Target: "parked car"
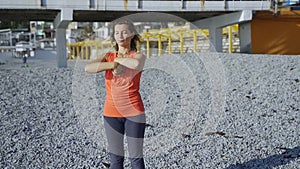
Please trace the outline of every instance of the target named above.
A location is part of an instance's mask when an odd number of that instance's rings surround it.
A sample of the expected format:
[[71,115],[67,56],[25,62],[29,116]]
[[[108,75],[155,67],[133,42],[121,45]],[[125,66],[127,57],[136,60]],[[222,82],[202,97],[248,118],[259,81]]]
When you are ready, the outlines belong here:
[[14,53],[13,53],[15,57],[33,57],[35,55],[35,51],[34,53],[35,49],[34,46],[30,43],[25,41],[21,41],[15,44],[17,45],[15,46],[16,48]]

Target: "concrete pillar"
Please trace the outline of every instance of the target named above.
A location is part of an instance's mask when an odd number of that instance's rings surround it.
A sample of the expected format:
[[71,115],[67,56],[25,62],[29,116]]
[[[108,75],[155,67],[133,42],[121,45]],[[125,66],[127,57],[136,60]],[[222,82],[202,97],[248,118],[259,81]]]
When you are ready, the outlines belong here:
[[56,46],[57,60],[57,64],[58,68],[68,67],[67,66],[67,57],[66,40],[66,29],[62,28],[57,28],[56,31]]
[[[212,17],[196,21],[193,22],[193,26],[194,25],[201,29],[209,29],[210,35],[209,40],[210,38],[210,42],[215,49],[211,48],[211,51],[222,52],[222,28],[231,25],[238,23],[242,23],[251,21],[252,19],[252,15],[253,15],[251,10],[244,10],[227,14]],[[252,35],[247,34],[250,36]]]
[[209,32],[210,48],[210,52],[222,52],[222,28],[220,27],[209,27]]
[[56,44],[57,60],[57,64],[58,68],[62,68],[67,67],[67,55],[66,36],[66,30],[69,24],[73,19],[73,9],[67,8],[63,8],[59,14],[57,16],[54,21],[54,23],[56,30]]
[[252,53],[251,36],[251,21],[247,22],[245,22],[239,23],[239,30],[240,46],[240,53]]

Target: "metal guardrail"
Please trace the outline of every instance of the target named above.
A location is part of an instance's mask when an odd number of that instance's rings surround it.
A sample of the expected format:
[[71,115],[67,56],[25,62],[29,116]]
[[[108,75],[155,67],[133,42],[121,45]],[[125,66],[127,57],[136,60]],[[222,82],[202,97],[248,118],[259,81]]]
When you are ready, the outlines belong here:
[[72,8],[75,10],[91,10],[128,11],[136,10],[155,11],[181,11],[182,9],[194,11],[200,11],[222,10],[226,9],[231,10],[239,10],[243,9],[258,10],[266,10],[270,8],[270,0],[242,0],[238,1],[220,0],[80,0],[82,1],[66,0],[63,1],[59,0],[11,0],[9,1],[0,1],[0,9],[53,9]]
[[23,54],[27,54],[29,56],[34,56],[34,52],[35,48],[34,50],[35,47],[31,45],[23,45],[21,46],[0,46],[0,53],[11,52],[14,57],[22,57]]
[[16,47],[12,46],[0,46],[0,53],[9,52],[14,52],[16,49]]
[[275,15],[277,15],[279,11],[287,11],[300,10],[300,0],[271,0],[271,4],[270,7],[272,11],[273,11]]

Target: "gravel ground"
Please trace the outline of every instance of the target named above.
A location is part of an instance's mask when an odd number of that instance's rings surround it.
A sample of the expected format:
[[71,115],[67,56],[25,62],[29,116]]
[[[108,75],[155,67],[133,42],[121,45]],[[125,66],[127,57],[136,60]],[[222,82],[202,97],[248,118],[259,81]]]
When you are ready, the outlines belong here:
[[[204,53],[202,54],[187,54],[180,56],[172,56],[155,57],[147,60],[141,81],[141,93],[145,105],[147,117],[147,125],[145,143],[145,160],[147,169],[160,168],[249,169],[266,169],[270,168],[283,169],[293,169],[300,168],[300,56],[288,56]],[[103,73],[95,75],[85,74],[82,69],[86,62],[81,61],[68,61],[68,68],[58,69],[54,58],[47,60],[38,58],[28,60],[29,68],[22,68],[21,60],[4,57],[0,57],[0,62],[6,63],[0,66],[1,93],[0,104],[1,109],[0,116],[0,168],[56,168],[105,168],[102,162],[108,162],[105,139],[101,114],[105,95]],[[130,165],[127,159],[124,164],[128,169]]]

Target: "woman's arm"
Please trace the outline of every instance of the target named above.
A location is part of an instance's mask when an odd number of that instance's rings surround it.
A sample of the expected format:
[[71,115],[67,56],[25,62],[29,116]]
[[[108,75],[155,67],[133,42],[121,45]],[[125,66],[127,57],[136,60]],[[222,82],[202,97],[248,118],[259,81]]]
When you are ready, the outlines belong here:
[[102,62],[106,59],[107,55],[108,54],[103,54],[105,55],[97,56],[98,57],[90,62],[91,63]]
[[106,70],[115,69],[118,65],[118,63],[114,62],[96,62],[88,64],[85,67],[85,72],[92,73],[96,73],[101,72]]
[[115,62],[128,68],[138,70],[140,71],[143,70],[144,64],[145,64],[146,56],[140,53],[138,53],[132,58],[124,58],[118,57],[114,59],[114,63]]
[[111,69],[115,69],[118,65],[118,63],[114,62],[103,62],[106,58],[107,54],[99,56],[97,58],[93,60],[88,64],[85,67],[85,71],[89,73],[96,73]]
[[84,72],[91,73],[96,73],[101,72],[106,70],[115,69],[119,64],[115,62],[103,62],[106,60],[107,54],[99,56],[97,58],[93,60],[88,64],[86,65],[84,70],[86,71]]

